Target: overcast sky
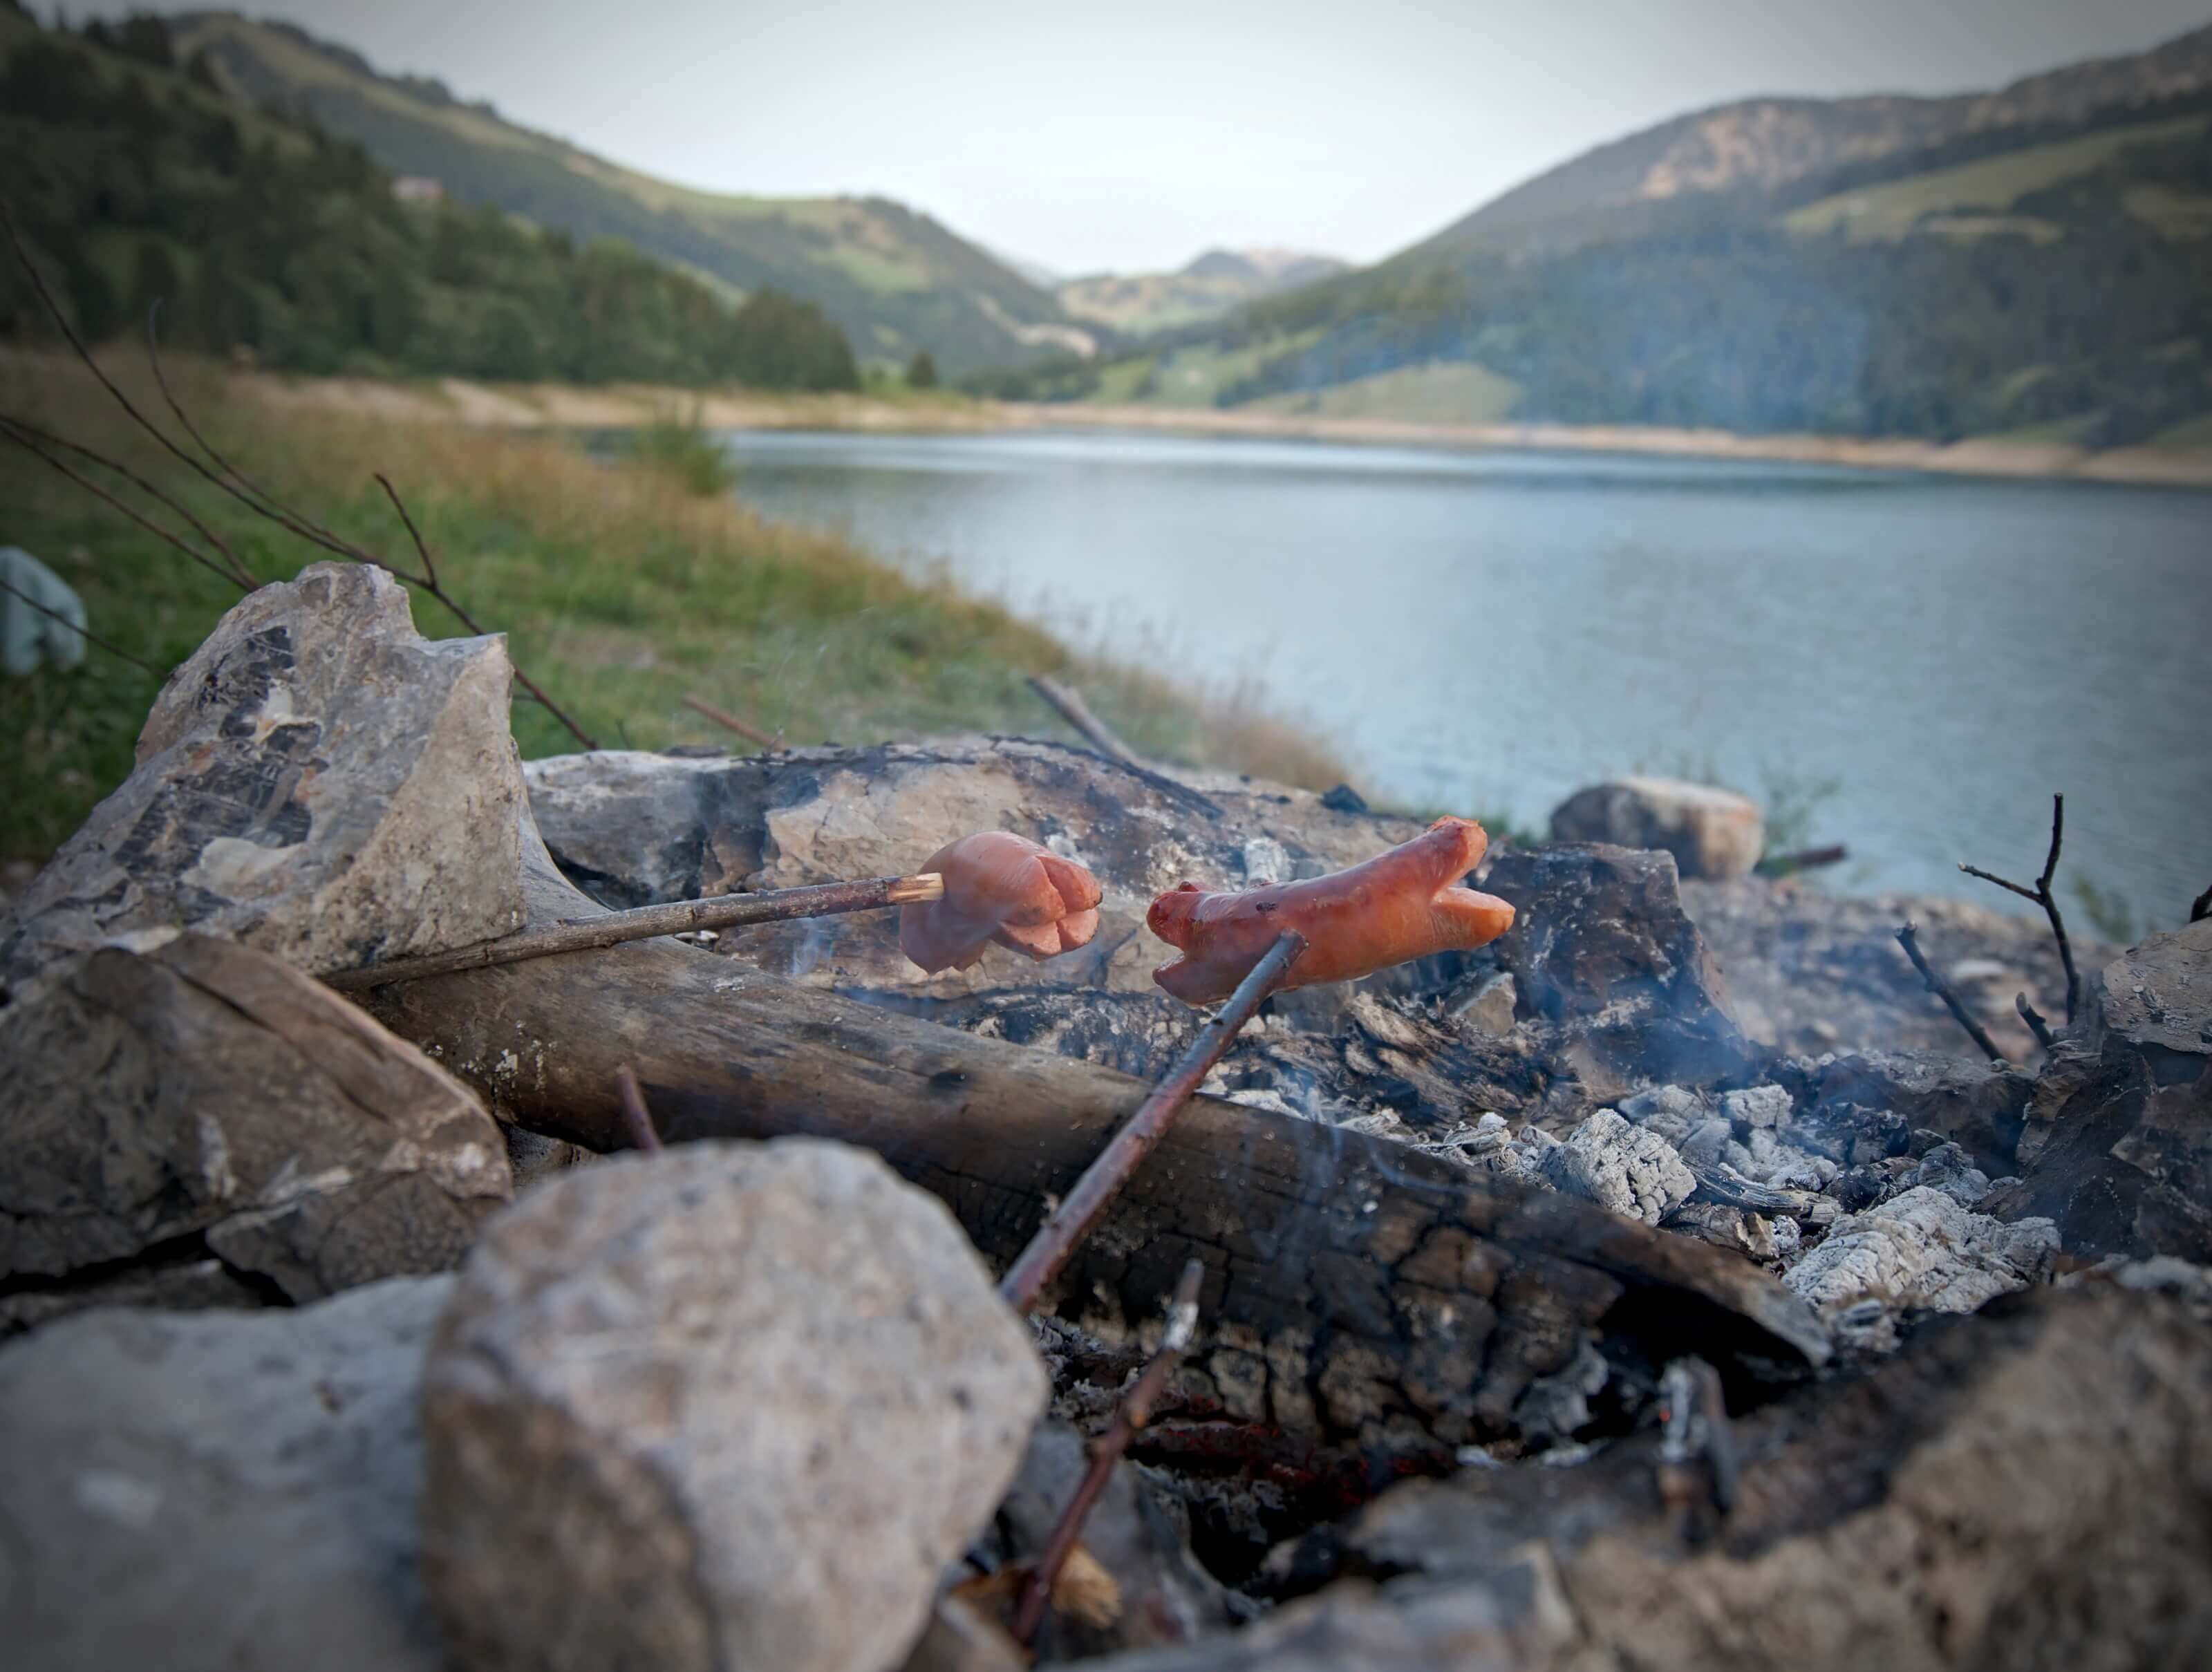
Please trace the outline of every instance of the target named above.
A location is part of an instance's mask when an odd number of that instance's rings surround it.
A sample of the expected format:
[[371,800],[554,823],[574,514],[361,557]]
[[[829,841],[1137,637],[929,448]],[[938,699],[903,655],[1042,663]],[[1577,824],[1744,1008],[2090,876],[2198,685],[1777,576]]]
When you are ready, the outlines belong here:
[[[477,0],[282,0],[262,9],[362,51],[381,69],[438,76],[463,97],[489,97],[505,114],[631,166],[697,187],[750,193],[878,193],[902,199],[993,248],[1066,272],[1176,266],[1207,245],[1285,245],[1371,261],[1439,228],[1506,188],[1593,145],[1683,112],[1745,95],[1975,89],[2087,57],[2134,52],[2212,20],[2212,0],[1553,0],[1452,4],[1436,0],[1127,0],[1084,6],[954,0],[668,0],[664,3],[556,0],[530,5]],[[74,0],[70,17],[134,8]]]

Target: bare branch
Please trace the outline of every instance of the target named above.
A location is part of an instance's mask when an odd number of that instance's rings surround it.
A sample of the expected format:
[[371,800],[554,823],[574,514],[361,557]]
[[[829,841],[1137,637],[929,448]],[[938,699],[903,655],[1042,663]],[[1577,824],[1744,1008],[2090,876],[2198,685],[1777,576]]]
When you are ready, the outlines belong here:
[[1285,932],[1255,964],[1218,1012],[1206,1023],[1182,1058],[1137,1109],[1048,1218],[1001,1280],[999,1293],[1018,1312],[1027,1314],[1133,1175],[1170,1130],[1178,1112],[1308,945],[1297,932]]
[[167,678],[161,670],[100,637],[3,580],[0,578],[0,590],[9,593],[25,604],[76,634],[88,643],[161,679]]
[[765,749],[781,748],[781,739],[757,727],[695,695],[686,695],[682,700],[684,705],[704,717]]
[[1076,1547],[1085,1519],[1133,1438],[1148,1424],[1153,1408],[1194,1335],[1205,1262],[1194,1258],[1187,1263],[1168,1310],[1167,1322],[1159,1348],[1119,1402],[1113,1422],[1093,1448],[1088,1469],[1054,1525],[1024,1592],[1015,1626],[1016,1638],[1025,1645],[1033,1642],[1063,1566]]
[[252,582],[227,570],[212,558],[193,548],[183,537],[157,524],[116,496],[47,450],[41,441],[33,438],[36,432],[11,417],[0,415],[0,435],[37,457],[90,495],[113,508],[132,523],[169,544],[188,558],[226,581],[250,592]]
[[[485,630],[437,581],[431,559],[403,505],[398,507],[430,572],[416,576],[291,510],[246,477],[201,434],[171,388],[160,360],[155,328],[159,305],[149,310],[147,330],[149,359],[155,380],[171,412],[212,465],[194,455],[146,416],[99,365],[58,302],[30,256],[6,201],[0,198],[0,224],[37,295],[76,356],[128,416],[188,468],[249,509],[309,544],[340,557],[375,567],[425,591],[446,606],[474,635]],[[599,745],[519,666],[512,666],[515,682],[588,751]],[[137,523],[204,562],[176,537],[157,528],[116,499],[49,458],[48,461]],[[256,583],[233,556],[237,572],[225,576],[251,590]],[[9,435],[22,445],[24,436]]]
[[2063,838],[2063,795],[2054,793],[2051,834],[2045,867],[2035,887],[2032,889],[1975,866],[1961,864],[1959,868],[1967,874],[1993,884],[2041,905],[2051,924],[2065,976],[2066,1019],[2070,1024],[2075,1018],[2078,1002],[2079,980],[2070,945],[2057,903],[2051,887],[2059,860]]
[[398,491],[386,476],[380,471],[374,473],[374,479],[381,486],[400,518],[421,559],[428,587],[434,591],[439,587],[434,556]]
[[321,976],[325,984],[339,991],[358,991],[460,971],[494,967],[561,953],[592,950],[679,933],[834,915],[943,898],[944,881],[938,872],[927,872],[658,904],[551,924],[447,951],[388,960]]
[[223,538],[200,520],[188,507],[118,462],[94,450],[17,417],[0,414],[0,420],[33,441],[71,453],[116,475],[189,523],[194,531],[228,561],[231,569],[224,575],[249,592],[259,585],[246,565]]
[[1150,767],[1095,715],[1078,691],[1048,676],[1040,674],[1029,677],[1029,686],[1104,757],[1172,799],[1182,800],[1217,818],[1222,816],[1222,808],[1209,798]]
[[32,259],[5,198],[0,198],[0,230],[4,230],[14,253],[42,305],[76,355],[128,416],[173,455],[219,488],[228,485],[145,416],[103,370],[72,325]]
[[2037,1012],[2024,992],[2016,995],[2014,1007],[2043,1049],[2047,1052],[2052,1049],[2055,1043],[2053,1035],[2045,1018]]
[[1908,920],[1897,933],[1896,937],[1930,992],[1937,995],[1987,1058],[2002,1060],[2002,1055],[1980,1023],[1968,1011],[1948,986],[1933,970],[1923,958],[1917,942],[1917,926]]
[[633,1147],[647,1153],[658,1153],[665,1147],[653,1121],[635,1070],[626,1063],[617,1069],[617,1083],[625,1123]]

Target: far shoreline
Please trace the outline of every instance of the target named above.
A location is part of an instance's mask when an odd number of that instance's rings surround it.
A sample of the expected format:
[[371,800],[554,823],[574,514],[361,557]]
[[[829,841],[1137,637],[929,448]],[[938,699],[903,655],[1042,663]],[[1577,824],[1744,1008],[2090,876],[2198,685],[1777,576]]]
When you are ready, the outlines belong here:
[[1419,447],[1453,452],[1547,452],[1825,465],[1858,469],[2022,480],[2074,481],[2197,489],[2212,488],[2212,449],[2141,446],[2099,451],[2064,443],[1969,440],[1954,443],[1799,435],[1751,435],[1721,430],[1547,423],[1443,424],[1376,417],[1344,418],[1212,409],[982,401],[950,394],[907,392],[792,393],[636,386],[497,385],[452,378],[404,382],[243,372],[273,403],[341,410],[365,416],[514,429],[622,429],[678,416],[714,429],[901,434],[976,434],[1094,430]]

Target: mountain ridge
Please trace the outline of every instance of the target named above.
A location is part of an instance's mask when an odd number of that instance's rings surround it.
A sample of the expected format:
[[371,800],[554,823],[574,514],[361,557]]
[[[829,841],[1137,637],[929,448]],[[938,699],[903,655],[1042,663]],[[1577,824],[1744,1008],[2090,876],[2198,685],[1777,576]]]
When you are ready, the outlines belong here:
[[925,349],[949,374],[1054,352],[1089,353],[1101,333],[1073,320],[1050,293],[922,211],[878,195],[794,199],[702,192],[629,168],[556,136],[511,121],[486,101],[461,99],[437,78],[380,72],[362,53],[289,24],[252,21],[230,11],[184,13],[170,21],[180,58],[204,58],[220,83],[238,95],[303,112],[328,131],[358,143],[393,173],[431,180],[462,202],[488,204],[582,239],[611,235],[740,294],[770,287],[816,303],[848,332],[862,359],[890,366]]

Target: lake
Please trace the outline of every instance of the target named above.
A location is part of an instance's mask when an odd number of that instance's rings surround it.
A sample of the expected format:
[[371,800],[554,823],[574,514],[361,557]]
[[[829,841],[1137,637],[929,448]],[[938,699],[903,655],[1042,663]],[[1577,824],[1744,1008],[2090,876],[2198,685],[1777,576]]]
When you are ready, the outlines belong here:
[[1508,815],[1532,827],[1577,787],[1631,770],[1701,777],[1786,801],[1827,784],[1805,835],[1850,846],[1833,885],[1963,895],[2003,905],[2007,897],[1956,872],[1961,859],[2032,882],[2046,846],[2051,792],[2069,798],[2062,903],[2082,916],[2067,879],[2087,877],[2151,927],[2174,927],[2212,876],[2212,495],[2100,484],[1989,480],[1784,464],[1415,449],[1077,432],[950,437],[748,432],[730,435],[745,500],[769,517],[838,530],[889,558],[936,568],[1091,647],[1223,686],[1242,680],[1339,745],[1363,791],[1406,806]]

